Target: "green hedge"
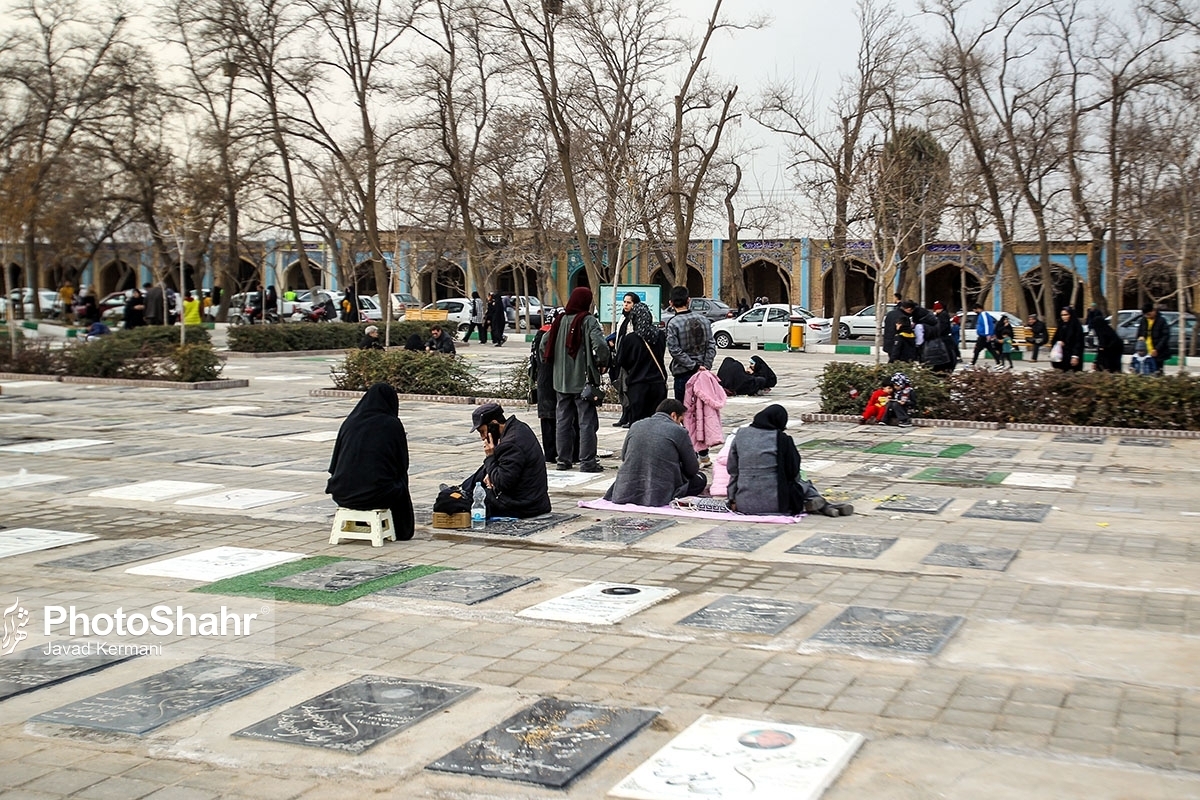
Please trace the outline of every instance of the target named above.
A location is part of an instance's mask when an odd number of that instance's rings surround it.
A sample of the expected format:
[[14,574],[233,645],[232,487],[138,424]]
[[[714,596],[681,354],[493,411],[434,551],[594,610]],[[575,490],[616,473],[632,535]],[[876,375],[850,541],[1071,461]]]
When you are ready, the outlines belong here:
[[[322,323],[299,323],[265,324],[230,326],[227,332],[229,350],[239,352],[278,352],[332,350],[345,350],[357,347],[367,323],[358,325],[336,322]],[[402,346],[412,333],[417,333],[424,339],[430,338],[430,325],[435,323],[402,321],[391,323],[391,346]],[[379,326],[381,341],[385,333],[385,326],[381,323],[373,323]]]
[[208,332],[202,328],[188,327],[188,344],[181,347],[178,342],[179,328],[157,326],[115,332],[90,342],[74,341],[59,349],[52,349],[47,342],[22,338],[15,360],[8,347],[0,348],[0,370],[27,374],[52,374],[99,378],[149,379],[186,382],[216,380],[220,375],[224,363],[212,349]]
[[463,358],[437,353],[413,352],[402,350],[354,350],[348,353],[345,362],[330,369],[334,383],[338,389],[363,390],[377,382],[390,383],[399,393],[462,396],[478,395],[478,376]]
[[[1095,372],[1068,373],[1055,370],[1028,372],[964,370],[947,375],[905,365],[904,370],[916,388],[919,417],[995,422],[1192,430],[1200,430],[1200,380],[1189,376],[1148,376]],[[827,363],[819,384],[823,413],[860,415],[871,392],[897,370],[897,365],[870,366],[846,363]]]

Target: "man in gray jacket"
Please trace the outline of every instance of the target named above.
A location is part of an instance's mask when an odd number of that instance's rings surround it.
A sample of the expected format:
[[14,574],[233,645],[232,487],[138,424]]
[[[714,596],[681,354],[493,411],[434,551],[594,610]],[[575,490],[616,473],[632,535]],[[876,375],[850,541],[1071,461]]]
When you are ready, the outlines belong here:
[[711,370],[716,353],[715,341],[708,318],[690,309],[690,297],[686,287],[677,286],[672,289],[670,300],[676,314],[668,321],[666,328],[667,349],[672,357],[670,370],[674,377],[674,396],[677,401],[683,402],[687,381],[700,369]]
[[707,485],[706,475],[702,472],[690,438],[683,426],[685,409],[681,401],[666,399],[659,404],[653,416],[633,423],[625,440],[623,460],[615,481],[604,497],[613,503],[651,506],[666,506],[674,499],[699,494]]

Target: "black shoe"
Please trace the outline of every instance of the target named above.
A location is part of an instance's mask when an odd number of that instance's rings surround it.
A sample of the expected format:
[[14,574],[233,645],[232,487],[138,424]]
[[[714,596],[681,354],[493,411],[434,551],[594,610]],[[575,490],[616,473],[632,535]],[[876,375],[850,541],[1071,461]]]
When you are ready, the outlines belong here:
[[556,469],[559,471],[566,471],[571,470],[573,466],[571,462],[559,461],[558,460]]
[[585,473],[599,473],[604,471],[604,467],[597,462],[586,462],[581,465],[579,471]]
[[841,516],[838,505],[836,504],[828,503],[820,509],[820,513],[830,517],[837,517]]
[[854,509],[852,505],[848,503],[840,503],[835,505],[840,516],[849,516],[854,513]]

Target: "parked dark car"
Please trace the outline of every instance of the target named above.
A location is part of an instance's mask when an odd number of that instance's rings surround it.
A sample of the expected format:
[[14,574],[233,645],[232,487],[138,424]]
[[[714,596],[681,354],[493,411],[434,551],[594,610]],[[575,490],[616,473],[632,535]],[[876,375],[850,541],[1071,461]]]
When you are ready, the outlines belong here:
[[[1116,331],[1122,340],[1125,354],[1132,354],[1135,349],[1138,327],[1144,315],[1140,311],[1117,325]],[[1159,311],[1161,318],[1170,324],[1172,352],[1178,355],[1178,333],[1179,311]],[[1190,356],[1197,356],[1197,347],[1195,341],[1195,335],[1197,316],[1189,312],[1186,322],[1186,333]]]
[[[717,299],[696,297],[691,299],[691,309],[706,316],[711,321],[717,321],[734,316],[734,309]],[[675,315],[674,308],[668,304],[663,310],[661,316],[661,324],[665,325],[668,320]]]

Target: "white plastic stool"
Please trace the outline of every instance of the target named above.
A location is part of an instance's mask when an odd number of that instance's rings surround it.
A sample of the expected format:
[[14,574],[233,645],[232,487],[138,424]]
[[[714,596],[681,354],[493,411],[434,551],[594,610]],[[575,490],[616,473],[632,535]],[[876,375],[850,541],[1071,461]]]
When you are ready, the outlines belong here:
[[384,539],[396,540],[393,519],[390,509],[360,510],[338,508],[333,522],[329,543],[337,545],[342,540],[371,540],[373,547],[382,547]]

